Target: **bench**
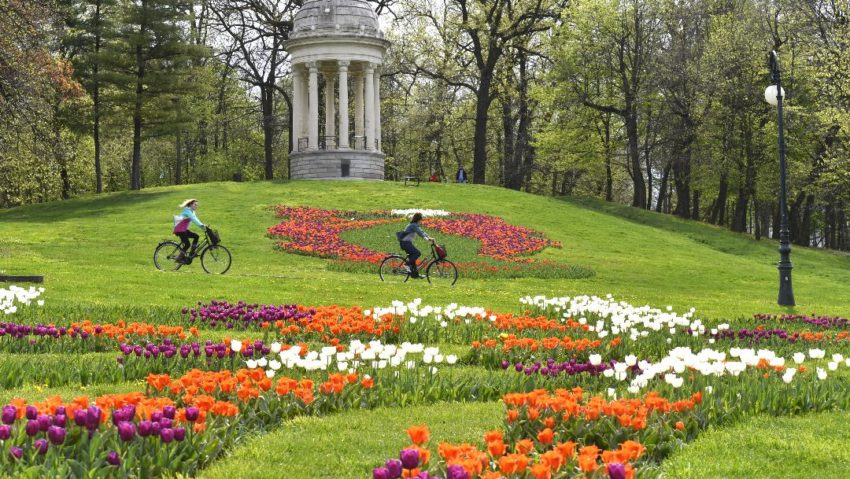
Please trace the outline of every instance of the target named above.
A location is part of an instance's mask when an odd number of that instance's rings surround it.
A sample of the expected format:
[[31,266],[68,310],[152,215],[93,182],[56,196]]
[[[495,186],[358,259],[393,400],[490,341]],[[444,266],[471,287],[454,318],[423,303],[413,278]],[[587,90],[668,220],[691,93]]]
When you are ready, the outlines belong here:
[[32,276],[10,275],[0,275],[0,283],[7,282],[22,282],[43,283],[44,279],[43,276]]
[[404,176],[403,178],[404,182],[404,186],[419,186],[420,182],[419,178],[416,176]]

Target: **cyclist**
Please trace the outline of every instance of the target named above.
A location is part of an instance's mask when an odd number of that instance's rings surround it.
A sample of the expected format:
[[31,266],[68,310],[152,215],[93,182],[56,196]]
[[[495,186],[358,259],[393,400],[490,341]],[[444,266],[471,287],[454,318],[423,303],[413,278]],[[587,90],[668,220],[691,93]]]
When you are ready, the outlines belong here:
[[[195,253],[199,239],[199,235],[189,230],[190,222],[205,230],[206,226],[199,220],[195,213],[198,206],[198,199],[188,199],[179,205],[182,209],[180,214],[174,217],[174,228],[173,233],[181,239],[181,254],[176,261],[181,263],[188,264]],[[190,239],[191,241],[191,250],[189,250]],[[184,254],[189,251],[188,255]]]
[[419,224],[422,219],[422,214],[418,212],[413,215],[411,221],[403,231],[399,232],[398,237],[400,246],[408,255],[408,266],[410,269],[411,278],[422,279],[419,275],[417,267],[417,259],[421,256],[421,252],[414,246],[413,241],[417,235],[428,241],[433,243],[436,241],[424,232]]

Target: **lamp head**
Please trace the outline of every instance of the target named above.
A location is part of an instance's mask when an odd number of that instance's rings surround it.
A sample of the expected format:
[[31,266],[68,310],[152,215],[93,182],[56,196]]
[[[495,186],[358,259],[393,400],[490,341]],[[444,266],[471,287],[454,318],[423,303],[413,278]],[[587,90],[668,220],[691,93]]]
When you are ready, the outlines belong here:
[[784,88],[780,88],[777,93],[777,85],[769,85],[765,90],[764,96],[766,102],[773,106],[778,106],[778,94],[785,98],[785,93]]

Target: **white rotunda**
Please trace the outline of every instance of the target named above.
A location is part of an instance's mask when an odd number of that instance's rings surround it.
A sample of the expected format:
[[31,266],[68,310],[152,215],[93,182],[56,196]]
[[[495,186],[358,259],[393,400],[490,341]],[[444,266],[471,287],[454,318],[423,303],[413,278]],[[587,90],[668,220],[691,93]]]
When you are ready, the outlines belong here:
[[[389,44],[380,30],[377,15],[365,0],[307,0],[294,18],[293,30],[285,46],[291,57],[293,85],[293,150],[290,154],[292,179],[384,179],[384,157],[381,141],[380,88],[380,69]],[[353,96],[353,108],[349,105]]]

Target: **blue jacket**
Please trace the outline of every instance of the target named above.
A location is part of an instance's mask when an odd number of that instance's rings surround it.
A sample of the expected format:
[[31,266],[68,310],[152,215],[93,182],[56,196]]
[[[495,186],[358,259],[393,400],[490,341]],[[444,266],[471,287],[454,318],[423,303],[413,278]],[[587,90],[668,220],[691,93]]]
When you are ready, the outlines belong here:
[[418,223],[411,222],[404,230],[404,234],[400,240],[401,241],[407,241],[412,242],[415,238],[416,234],[417,235],[427,240],[431,239],[421,228]]

